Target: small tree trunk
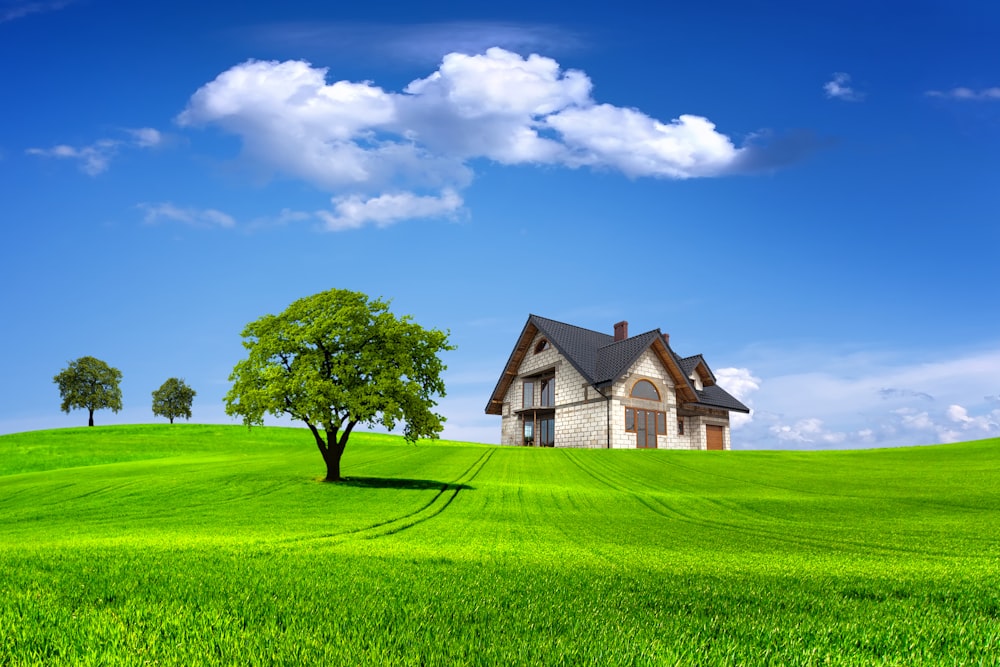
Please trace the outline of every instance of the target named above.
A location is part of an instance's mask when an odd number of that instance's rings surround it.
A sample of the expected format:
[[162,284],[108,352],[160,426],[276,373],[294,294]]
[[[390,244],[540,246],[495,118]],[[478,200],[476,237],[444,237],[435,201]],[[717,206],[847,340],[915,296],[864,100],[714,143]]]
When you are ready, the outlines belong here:
[[94,421],[93,417],[94,411],[93,409],[89,409],[89,419],[88,424],[89,428],[94,426]]
[[174,423],[174,419],[171,415],[171,417],[169,417],[169,423],[172,424]]

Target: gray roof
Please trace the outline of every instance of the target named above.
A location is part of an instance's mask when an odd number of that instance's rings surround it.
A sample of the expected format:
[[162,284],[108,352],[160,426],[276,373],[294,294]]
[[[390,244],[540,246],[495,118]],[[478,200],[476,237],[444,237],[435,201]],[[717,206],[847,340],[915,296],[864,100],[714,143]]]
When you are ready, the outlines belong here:
[[598,384],[598,350],[615,341],[613,336],[533,315],[529,315],[529,323],[534,324],[545,337],[553,344],[584,378],[593,384]]
[[[731,411],[750,412],[746,406],[715,384],[715,377],[701,355],[682,358],[673,351],[658,328],[617,342],[612,335],[583,328],[530,314],[486,407],[487,414],[500,414],[503,393],[517,374],[517,368],[536,332],[541,333],[580,374],[585,380],[598,389],[613,382],[628,372],[645,350],[653,349],[672,377],[683,404],[718,408]],[[696,369],[702,363],[708,373],[703,390],[696,390],[688,376]]]
[[696,368],[699,362],[705,362],[701,354],[685,358],[677,358],[679,364],[686,375],[690,375]]
[[[534,325],[542,333],[586,380],[595,386],[605,385],[624,375],[644,351],[663,335],[658,329],[650,331],[619,341],[614,341],[614,336],[530,314],[528,323]],[[732,411],[749,412],[748,408],[719,386],[712,384],[699,391],[689,387],[698,397],[698,404]],[[667,344],[668,349],[687,379],[700,362],[708,365],[700,354],[684,358],[679,357]]]
[[699,400],[698,404],[733,411],[749,413],[750,409],[748,408],[737,399],[717,385],[707,385],[701,390],[696,390]]
[[657,339],[662,336],[658,331],[654,330],[624,340],[612,343],[603,347],[598,350],[598,383],[612,382],[626,372],[646,349]]

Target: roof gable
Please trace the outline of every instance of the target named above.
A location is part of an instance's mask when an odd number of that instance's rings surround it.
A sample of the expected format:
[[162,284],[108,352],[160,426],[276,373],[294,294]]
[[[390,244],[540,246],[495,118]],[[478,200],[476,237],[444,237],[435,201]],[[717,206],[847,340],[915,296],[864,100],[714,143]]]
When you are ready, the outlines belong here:
[[694,373],[698,375],[705,386],[715,385],[716,381],[715,377],[701,354],[697,354],[683,359],[679,359],[679,363],[685,374],[689,377]]

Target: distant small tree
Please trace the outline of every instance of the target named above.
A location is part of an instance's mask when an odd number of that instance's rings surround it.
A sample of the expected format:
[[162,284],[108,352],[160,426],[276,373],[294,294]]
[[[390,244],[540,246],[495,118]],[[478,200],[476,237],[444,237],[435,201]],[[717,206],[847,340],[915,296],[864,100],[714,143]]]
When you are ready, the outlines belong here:
[[111,409],[115,414],[122,409],[122,398],[119,384],[122,378],[121,371],[94,357],[86,356],[73,361],[52,379],[58,385],[62,401],[61,410],[68,413],[73,409],[85,409],[89,411],[88,426],[94,426],[94,411],[101,409]]
[[169,378],[160,388],[152,392],[152,409],[154,416],[161,416],[169,419],[172,425],[176,417],[183,417],[188,420],[192,417],[191,406],[196,393],[193,389],[186,385],[183,379]]
[[431,410],[436,404],[432,397],[446,394],[440,374],[445,368],[437,354],[450,349],[445,332],[420,327],[407,316],[398,318],[388,311],[388,302],[369,300],[365,294],[334,289],[295,301],[280,316],[266,315],[247,325],[241,334],[250,356],[236,365],[229,379],[234,383],[225,397],[227,414],[241,416],[247,426],[262,424],[264,414],[285,415],[306,423],[327,466],[326,481],[340,481],[340,461],[352,430],[360,423],[393,429],[398,422],[405,422],[404,437],[412,442],[421,437],[436,438],[442,429],[444,418]]

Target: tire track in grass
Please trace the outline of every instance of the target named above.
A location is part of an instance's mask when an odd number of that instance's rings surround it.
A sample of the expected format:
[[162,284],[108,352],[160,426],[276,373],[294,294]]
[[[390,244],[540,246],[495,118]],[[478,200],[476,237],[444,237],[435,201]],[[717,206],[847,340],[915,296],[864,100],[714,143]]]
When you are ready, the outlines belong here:
[[[736,532],[755,537],[764,536],[781,541],[802,544],[800,540],[790,537],[786,531],[756,529],[745,525],[708,518],[680,509],[653,494],[643,495],[620,483],[616,483],[607,475],[596,472],[576,457],[570,457],[583,472],[612,489],[630,497],[654,514],[670,520],[688,524],[701,528]],[[816,540],[805,543],[811,546],[830,546],[829,542]],[[642,484],[646,487],[652,489],[650,485]]]
[[[560,451],[569,462],[575,465],[577,469],[600,484],[614,491],[633,498],[643,505],[648,507],[639,494],[633,491],[613,482],[607,475],[599,473],[582,463],[579,459],[578,452],[573,450],[564,449]],[[560,526],[556,527],[571,541],[603,561],[616,566],[619,562],[615,553],[607,553],[598,546],[599,542],[593,540],[581,539],[579,528],[569,529]],[[572,494],[567,494],[572,504],[576,507],[576,503],[573,499]]]
[[[755,522],[755,526],[702,516],[681,509],[654,494],[645,496],[619,484],[614,483],[605,475],[595,472],[580,461],[573,459],[578,466],[590,476],[613,489],[630,496],[653,513],[668,519],[699,527],[740,534],[751,537],[768,539],[777,542],[824,549],[840,549],[891,554],[918,552],[933,555],[947,556],[947,552],[931,552],[900,545],[881,543],[877,544],[861,539],[835,538],[831,536],[823,538],[815,537],[790,530],[794,524],[772,517],[764,518],[744,512],[739,513]],[[753,482],[669,462],[668,464],[684,469],[688,472],[753,484]],[[702,497],[701,502],[715,508],[722,508],[731,512],[736,510],[717,500]],[[756,486],[777,488],[787,492],[795,493],[794,489],[783,488],[775,485],[757,484]],[[647,489],[658,490],[648,484],[642,483]],[[814,491],[813,496],[822,496]]]
[[495,448],[485,452],[454,480],[441,486],[439,490],[429,501],[419,508],[404,515],[381,521],[365,526],[323,535],[298,538],[288,541],[327,540],[337,542],[352,539],[373,539],[395,534],[428,520],[442,513],[455,499],[467,484],[475,479],[495,453]]

